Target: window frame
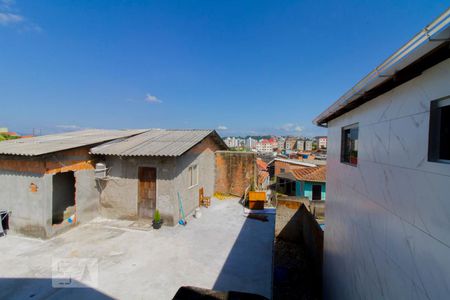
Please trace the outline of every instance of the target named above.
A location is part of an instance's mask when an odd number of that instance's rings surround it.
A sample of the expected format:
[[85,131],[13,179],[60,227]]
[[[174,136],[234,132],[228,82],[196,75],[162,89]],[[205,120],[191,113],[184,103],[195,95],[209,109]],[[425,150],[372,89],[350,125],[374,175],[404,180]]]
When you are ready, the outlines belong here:
[[352,163],[350,160],[348,161],[344,159],[345,155],[344,156],[345,150],[345,136],[344,134],[346,130],[357,129],[358,131],[358,135],[356,140],[359,141],[359,123],[355,123],[348,125],[341,128],[341,145],[340,162],[343,164],[349,165],[350,166],[357,167],[358,163],[358,155],[359,149],[356,149],[357,153],[356,158],[356,163]]
[[440,151],[441,129],[441,109],[445,107],[450,107],[450,96],[443,97],[430,101],[429,129],[428,156],[428,161],[431,162],[450,164],[450,159],[444,159],[440,158]]
[[[199,165],[195,164],[188,167],[189,186],[188,188],[190,189],[196,186],[198,186],[199,182],[199,175],[198,166]],[[195,181],[193,180],[194,178],[195,180]]]

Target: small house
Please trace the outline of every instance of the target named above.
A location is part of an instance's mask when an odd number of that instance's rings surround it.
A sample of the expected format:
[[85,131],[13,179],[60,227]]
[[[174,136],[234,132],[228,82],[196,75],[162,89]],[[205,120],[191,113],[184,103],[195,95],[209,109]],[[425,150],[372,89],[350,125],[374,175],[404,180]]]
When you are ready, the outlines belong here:
[[312,201],[324,201],[326,198],[326,166],[319,166],[315,167],[310,167],[291,170],[289,173],[280,174],[277,178],[277,186],[282,193],[293,196],[306,198]]
[[104,142],[135,135],[144,132],[141,130],[86,130],[81,131],[5,141],[0,141],[0,210],[6,210],[10,215],[10,228],[12,232],[40,238],[48,238],[69,228],[77,223],[87,221],[98,215],[98,203],[99,193],[94,176],[95,162],[89,153],[90,148]]
[[268,170],[270,174],[270,177],[279,176],[280,174],[284,174],[289,173],[293,170],[295,169],[311,167],[315,167],[318,165],[310,163],[309,163],[294,159],[292,159],[276,157],[276,158],[269,162],[268,165]]
[[224,142],[214,130],[172,130],[154,129],[136,136],[112,141],[98,146],[91,149],[91,153],[107,167],[106,177],[98,179],[101,187],[100,202],[100,208],[102,215],[109,218],[132,219],[142,218],[151,219],[157,208],[160,212],[165,225],[176,225],[181,217],[181,205],[186,215],[192,213],[199,203],[199,193],[202,192],[210,197],[214,192],[215,174],[215,151],[228,149]]

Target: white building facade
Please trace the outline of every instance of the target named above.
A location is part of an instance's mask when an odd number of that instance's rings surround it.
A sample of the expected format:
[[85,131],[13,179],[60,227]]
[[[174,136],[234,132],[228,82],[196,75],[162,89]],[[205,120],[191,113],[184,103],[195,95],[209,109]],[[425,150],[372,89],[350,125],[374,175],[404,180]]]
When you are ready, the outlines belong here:
[[304,146],[304,148],[305,146],[304,151],[312,151],[313,141],[310,140],[306,140]]
[[[450,137],[448,129],[450,106],[450,49],[447,41],[447,48],[430,54],[425,48],[421,48],[397,63],[392,69],[410,71],[430,63],[426,56],[441,62],[418,70],[415,79],[408,78],[409,73],[398,72],[397,82],[405,78],[403,83],[340,115],[338,109],[332,106],[315,120],[316,124],[328,127],[327,190],[326,225],[324,247],[324,294],[326,299],[445,299],[449,297],[450,289],[450,160],[446,159]],[[439,42],[424,42],[429,48],[441,46]],[[450,38],[449,19],[445,28],[446,38]],[[380,76],[381,85],[390,78]],[[437,112],[442,116],[439,124],[435,118]],[[420,60],[422,65],[413,64]],[[419,52],[424,56],[415,57]]]
[[316,142],[318,149],[326,149],[327,147],[327,137],[325,136],[318,136],[320,137],[316,137]]
[[255,147],[257,152],[262,152],[266,153],[273,152],[273,147],[271,143],[269,141],[265,140],[262,140],[257,143],[256,142],[256,147]]

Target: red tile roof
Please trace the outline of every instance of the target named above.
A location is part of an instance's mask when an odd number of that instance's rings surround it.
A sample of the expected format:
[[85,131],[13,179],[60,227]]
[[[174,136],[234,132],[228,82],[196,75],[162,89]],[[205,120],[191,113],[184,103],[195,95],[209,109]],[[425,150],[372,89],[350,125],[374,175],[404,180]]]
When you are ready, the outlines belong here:
[[269,173],[266,171],[260,171],[258,175],[258,184],[260,185],[265,181],[268,176],[269,178]]
[[267,163],[260,159],[257,159],[256,162],[257,166],[260,171],[266,171],[267,169]]
[[321,182],[326,182],[326,166],[320,166],[316,167],[303,168],[292,170],[292,173],[296,179],[300,181]]

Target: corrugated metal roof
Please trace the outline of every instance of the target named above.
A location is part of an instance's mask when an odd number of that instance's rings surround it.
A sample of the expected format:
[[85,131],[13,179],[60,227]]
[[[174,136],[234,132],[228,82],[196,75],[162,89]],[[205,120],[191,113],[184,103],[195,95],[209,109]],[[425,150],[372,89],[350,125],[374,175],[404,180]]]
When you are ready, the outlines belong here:
[[227,149],[223,142],[214,130],[175,130],[153,129],[139,135],[124,139],[112,141],[98,146],[91,149],[92,154],[127,156],[179,156],[197,144],[209,135],[213,134],[215,138],[219,138],[219,142],[224,145],[224,149]]
[[0,154],[34,156],[66,150],[100,143],[110,141],[115,139],[128,137],[147,131],[143,129],[137,130],[111,130],[89,129],[91,130],[86,130],[41,136],[29,138],[4,141],[0,142]]

